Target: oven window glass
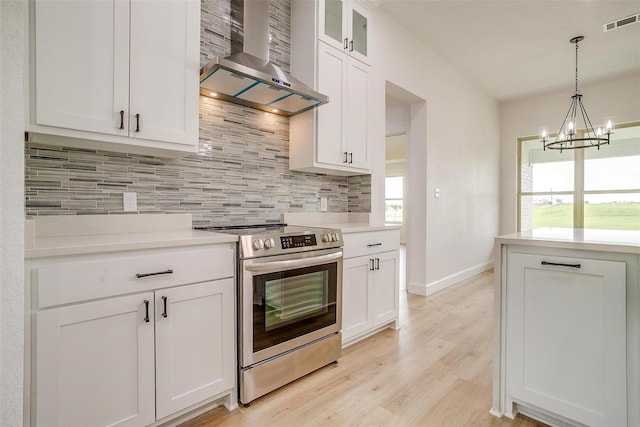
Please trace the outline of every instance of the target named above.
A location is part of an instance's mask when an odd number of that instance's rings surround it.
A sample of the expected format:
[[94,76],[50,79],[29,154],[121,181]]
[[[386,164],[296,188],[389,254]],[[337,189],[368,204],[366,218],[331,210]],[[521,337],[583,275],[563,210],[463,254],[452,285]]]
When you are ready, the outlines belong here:
[[324,265],[315,266],[262,275],[254,276],[253,303],[254,328],[253,333],[254,340],[253,345],[254,352],[256,352],[336,323],[336,307],[337,263],[332,263]]

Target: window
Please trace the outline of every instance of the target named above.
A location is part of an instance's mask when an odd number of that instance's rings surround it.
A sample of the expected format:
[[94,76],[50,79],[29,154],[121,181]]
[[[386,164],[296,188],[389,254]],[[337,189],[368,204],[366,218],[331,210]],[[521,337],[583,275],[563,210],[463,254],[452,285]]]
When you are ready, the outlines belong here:
[[518,230],[525,230],[543,227],[566,227],[640,230],[640,123],[619,126],[611,137],[611,144],[598,149],[566,150],[561,153],[556,150],[543,150],[541,142],[536,138],[519,139],[518,200],[519,219]]
[[393,224],[403,224],[403,176],[397,176],[395,177],[385,177],[385,222]]

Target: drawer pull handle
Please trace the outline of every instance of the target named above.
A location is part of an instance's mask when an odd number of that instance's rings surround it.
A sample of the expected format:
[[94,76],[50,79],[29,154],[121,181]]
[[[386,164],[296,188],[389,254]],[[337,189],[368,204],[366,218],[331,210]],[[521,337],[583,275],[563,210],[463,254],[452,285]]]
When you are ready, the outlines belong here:
[[372,244],[367,244],[367,247],[372,248],[370,247],[382,246],[382,243],[374,243]]
[[162,317],[166,318],[168,317],[167,308],[167,298],[166,296],[162,296],[163,304],[163,310]]
[[375,270],[380,270],[380,260],[379,258],[375,258],[376,262],[376,265]]
[[146,277],[159,275],[172,274],[173,272],[172,268],[167,270],[158,272],[148,273],[138,273],[136,274],[136,278],[142,278]]
[[376,270],[375,269],[374,259],[370,259],[369,262],[370,262],[370,266],[369,270],[372,271]]
[[149,318],[149,300],[144,300],[145,308],[145,314],[144,321],[147,323],[149,323],[150,319]]
[[558,266],[576,268],[581,268],[581,264],[573,264],[559,263],[555,263],[546,261],[542,261],[540,265]]
[[119,129],[122,130],[124,130],[124,110],[121,110],[119,114],[120,114],[120,125]]

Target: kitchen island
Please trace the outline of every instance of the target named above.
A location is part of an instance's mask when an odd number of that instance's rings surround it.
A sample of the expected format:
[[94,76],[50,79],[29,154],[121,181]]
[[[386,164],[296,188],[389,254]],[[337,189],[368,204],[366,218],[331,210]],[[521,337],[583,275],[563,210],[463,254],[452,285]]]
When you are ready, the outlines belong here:
[[640,331],[640,231],[545,228],[497,237],[495,241],[494,345],[493,399],[492,415],[512,417],[521,413],[553,425],[588,425],[615,426],[640,425],[639,353]]

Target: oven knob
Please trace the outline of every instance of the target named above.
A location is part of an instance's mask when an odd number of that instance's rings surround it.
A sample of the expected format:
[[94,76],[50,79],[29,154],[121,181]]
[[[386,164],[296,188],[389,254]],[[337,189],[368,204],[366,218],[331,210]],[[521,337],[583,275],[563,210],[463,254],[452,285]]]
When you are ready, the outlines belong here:
[[331,240],[331,238],[330,234],[324,234],[322,239],[324,243],[325,242],[330,242]]
[[267,238],[269,239],[265,239],[264,244],[265,249],[270,249],[274,247],[275,246],[275,242],[273,238]]
[[333,233],[333,241],[340,241],[340,237],[337,233]]
[[255,250],[258,250],[263,249],[263,243],[262,239],[257,239],[253,241],[253,246]]

